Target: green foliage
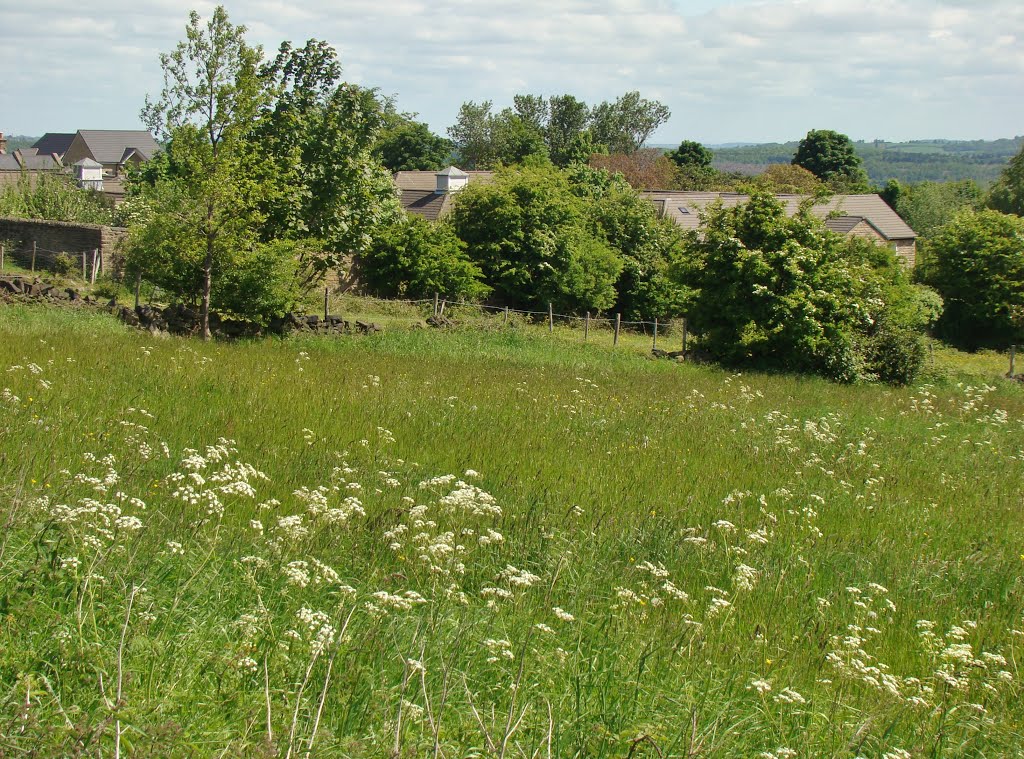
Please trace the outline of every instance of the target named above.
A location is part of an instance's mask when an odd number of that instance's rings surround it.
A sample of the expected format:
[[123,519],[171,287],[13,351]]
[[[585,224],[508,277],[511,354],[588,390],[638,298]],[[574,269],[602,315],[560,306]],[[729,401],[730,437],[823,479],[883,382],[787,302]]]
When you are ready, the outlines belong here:
[[311,38],[301,50],[283,42],[275,59],[261,68],[261,78],[271,86],[275,98],[266,104],[248,140],[256,160],[265,190],[260,207],[267,220],[261,231],[262,240],[315,238],[324,242],[320,255],[311,262],[317,275],[342,266],[347,256],[365,251],[378,231],[400,221],[401,214],[390,175],[372,153],[386,117],[375,91],[341,81],[341,68],[333,45]]
[[[996,180],[1006,164],[1024,145],[1024,138],[1018,137],[1013,139],[962,141],[941,140],[889,143],[879,140],[870,142],[858,141],[854,145],[871,182],[880,186],[893,177],[903,183],[960,181],[970,179],[984,186]],[[770,164],[791,162],[798,143],[794,142],[715,148],[715,165],[722,170],[730,170],[741,166],[749,173]]]
[[906,186],[894,180],[889,180],[882,194],[887,203],[926,241],[932,237],[961,210],[980,208],[984,200],[984,194],[980,187],[972,180],[949,182],[925,182]]
[[658,219],[652,204],[643,198],[618,175],[578,165],[569,171],[569,176],[575,193],[586,200],[586,209],[595,232],[620,254],[623,266],[616,287],[615,311],[621,313],[628,320],[670,319],[685,313],[689,291],[669,276],[670,263],[683,254],[684,235],[681,229],[669,219]]
[[[262,220],[256,206],[265,190],[254,171],[256,153],[245,140],[255,120],[270,98],[265,81],[257,72],[262,50],[248,46],[245,40],[245,27],[232,25],[224,8],[219,5],[204,25],[196,11],[191,12],[185,38],[171,53],[160,56],[165,86],[156,102],[147,97],[142,116],[150,129],[172,144],[175,171],[156,183],[178,185],[152,194],[160,202],[177,196],[185,205],[181,210],[165,205],[156,211],[154,221],[164,228],[172,227],[184,213],[189,227],[172,230],[190,253],[200,246],[202,336],[209,338],[209,315],[214,274],[232,254],[249,249]],[[189,276],[167,290],[184,298],[191,292],[194,280]],[[162,263],[163,254],[153,251],[158,260],[153,266],[166,273],[176,268]],[[149,238],[155,247],[160,242],[145,234],[138,239]],[[145,274],[150,268],[140,261],[138,265]],[[137,257],[146,255],[137,249]]]
[[1021,149],[1009,162],[1001,173],[998,180],[992,188],[989,200],[989,205],[992,209],[1005,213],[1024,217],[1024,144]]
[[641,98],[637,91],[624,94],[613,103],[604,102],[592,109],[570,94],[547,99],[533,95],[515,95],[514,106],[493,114],[491,101],[463,103],[456,122],[448,131],[455,147],[462,168],[486,169],[501,165],[516,165],[541,157],[548,157],[555,165],[563,167],[586,160],[594,153],[632,153],[640,149],[649,137],[670,115],[668,108],[659,102]]
[[6,186],[0,193],[0,215],[29,219],[42,219],[75,223],[109,225],[113,222],[113,202],[101,193],[95,191],[79,189],[72,177],[57,173],[42,173],[35,177],[23,172],[16,183]]
[[946,308],[937,326],[939,335],[954,344],[972,350],[990,346],[1002,348],[1011,343],[1024,341],[1024,218],[991,210],[977,211],[960,211],[934,238],[929,245],[930,263],[926,280],[942,295]]
[[670,108],[659,102],[642,98],[638,91],[632,91],[624,94],[613,103],[603,102],[592,109],[590,127],[596,142],[607,147],[609,152],[631,153],[642,148],[658,127],[667,122],[671,114]]
[[831,130],[810,130],[797,147],[792,163],[809,171],[837,192],[855,192],[867,190],[867,176],[863,169],[862,162],[856,152],[853,144],[848,136]]
[[444,222],[432,223],[411,214],[405,222],[394,226],[376,237],[368,251],[359,258],[359,274],[370,292],[382,297],[425,298],[438,293],[456,299],[476,300],[486,296],[490,289],[481,282],[482,272],[467,256],[464,243],[456,236],[450,225]]
[[566,177],[554,167],[541,165],[501,171],[493,184],[471,185],[459,193],[451,219],[456,233],[466,243],[470,258],[481,267],[486,282],[502,302],[517,307],[544,308],[550,300],[558,309],[576,312],[605,310],[615,302],[615,283],[622,266],[616,255],[590,228],[585,204],[572,190]]
[[[903,274],[891,251],[859,240],[850,241],[827,231],[806,205],[793,217],[787,219],[783,205],[770,194],[755,191],[748,203],[727,209],[720,205],[709,207],[699,234],[691,235],[689,257],[675,269],[683,283],[698,290],[689,314],[693,329],[701,334],[701,347],[722,364],[818,374],[843,383],[870,377],[902,382],[920,366],[915,357],[915,349],[902,330],[921,332],[921,325],[910,317],[921,313],[908,304],[902,311],[893,307],[893,301],[914,303],[919,296]],[[892,335],[877,334],[884,323]]]
[[709,168],[714,157],[714,153],[699,142],[687,140],[683,140],[677,148],[667,153],[667,157],[681,168],[705,169]]
[[450,163],[453,146],[451,141],[432,133],[427,124],[396,114],[392,114],[386,117],[386,125],[379,135],[373,147],[373,153],[390,172],[413,170],[437,171],[444,168]]
[[[174,182],[160,182],[146,193],[146,220],[132,227],[125,248],[125,270],[130,275],[140,271],[146,281],[159,287],[177,300],[191,307],[201,306],[204,292],[204,266],[206,258],[206,239],[198,232],[204,216],[202,201],[189,192],[190,187]],[[292,309],[299,297],[297,269],[303,253],[295,241],[261,243],[243,218],[238,225],[224,228],[218,238],[218,246],[211,271],[210,308],[225,316],[249,320],[261,324]]]
[[55,274],[63,276],[67,276],[77,271],[78,268],[77,263],[71,256],[66,253],[60,253],[55,258],[52,265],[52,269]]

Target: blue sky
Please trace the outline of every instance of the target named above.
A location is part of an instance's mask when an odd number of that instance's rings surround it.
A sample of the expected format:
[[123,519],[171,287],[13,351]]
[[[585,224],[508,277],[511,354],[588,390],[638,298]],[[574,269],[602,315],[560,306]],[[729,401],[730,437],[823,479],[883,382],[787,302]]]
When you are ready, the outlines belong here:
[[[652,139],[666,144],[693,138],[707,143],[796,140],[812,128],[838,129],[857,139],[992,138],[1024,134],[1024,4],[1017,0],[594,0],[406,0],[241,0],[225,4],[233,21],[249,26],[248,40],[273,51],[281,40],[325,39],[337,47],[347,78],[396,96],[400,109],[416,112],[440,134],[452,123],[462,101],[490,99],[500,109],[517,93],[574,94],[592,103],[635,89],[670,106],[673,117]],[[158,92],[161,82],[158,54],[171,50],[183,33],[188,11],[176,0],[135,1],[0,0],[0,68],[0,132],[26,134],[93,128],[137,128],[145,94]],[[215,4],[195,1],[190,7],[208,14]]]

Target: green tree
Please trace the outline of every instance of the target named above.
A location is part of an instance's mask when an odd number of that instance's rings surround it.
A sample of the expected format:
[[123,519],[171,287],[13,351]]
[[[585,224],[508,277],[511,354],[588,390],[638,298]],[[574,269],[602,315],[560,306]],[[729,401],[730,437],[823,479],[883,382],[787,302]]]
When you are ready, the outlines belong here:
[[548,117],[546,129],[546,139],[551,160],[556,166],[564,167],[574,163],[585,163],[592,153],[596,152],[592,136],[588,129],[590,118],[590,110],[587,104],[571,95],[552,96],[548,102]]
[[201,329],[204,340],[210,338],[209,313],[215,263],[252,240],[259,219],[253,201],[259,190],[250,179],[249,161],[254,160],[245,137],[270,95],[257,71],[262,51],[245,43],[245,27],[232,25],[224,8],[219,5],[204,25],[195,11],[191,12],[185,38],[171,53],[159,56],[164,76],[164,88],[156,101],[147,100],[141,118],[159,136],[176,143],[180,181],[188,191],[180,193],[179,200],[202,211],[191,217],[202,246]]
[[1012,158],[1003,170],[999,178],[992,188],[989,199],[989,204],[992,209],[1005,213],[1024,216],[1024,146],[1020,151]]
[[668,158],[681,168],[690,168],[705,169],[711,166],[714,155],[712,151],[697,141],[683,140],[676,149],[666,153]]
[[659,102],[642,98],[638,91],[631,91],[621,96],[614,103],[604,102],[592,109],[590,126],[595,142],[607,146],[608,152],[630,153],[640,149],[659,126],[667,122],[671,114],[670,108]]
[[274,100],[267,102],[248,139],[264,158],[254,168],[275,192],[265,193],[262,208],[267,220],[262,229],[262,240],[314,238],[323,244],[304,248],[316,254],[308,257],[312,277],[345,265],[349,257],[366,251],[375,234],[403,218],[389,173],[372,153],[384,121],[384,109],[375,91],[342,81],[341,66],[333,46],[313,38],[297,50],[285,41],[274,60],[262,68],[261,75],[274,94]]
[[914,231],[926,240],[932,237],[961,210],[980,208],[984,201],[984,191],[972,180],[966,180],[950,182],[925,182],[903,185],[891,179],[883,191],[883,197]]
[[613,305],[616,296],[615,285],[622,266],[619,256],[590,226],[585,203],[573,192],[565,175],[553,167],[541,165],[500,170],[494,183],[471,185],[458,194],[451,219],[455,231],[466,244],[470,258],[480,266],[486,282],[500,300],[508,305],[541,309],[550,301],[559,309],[574,312],[605,310]]
[[[898,312],[887,305],[893,302],[915,303],[924,296],[907,281],[890,250],[827,232],[806,203],[792,219],[786,216],[784,205],[768,192],[754,192],[749,202],[729,209],[719,204],[708,207],[699,233],[691,234],[687,257],[678,262],[675,270],[682,283],[697,290],[689,315],[692,326],[701,335],[700,346],[714,358],[726,365],[819,374],[845,383],[865,376],[903,382],[915,373],[923,356],[920,340],[921,322],[902,316],[927,312],[907,306]],[[890,338],[874,340],[882,324],[891,325]],[[894,361],[886,351],[900,354]]]
[[439,293],[452,297],[476,300],[487,295],[491,289],[482,283],[482,271],[466,254],[466,245],[458,238],[449,224],[443,221],[432,223],[417,216],[408,216],[405,221],[385,231],[375,239],[369,249],[359,260],[359,272],[369,291],[379,296],[411,298],[423,298]]
[[616,283],[616,300],[614,308],[628,320],[667,319],[679,316],[685,312],[689,290],[670,277],[670,264],[683,253],[685,237],[681,229],[670,219],[658,219],[652,204],[640,196],[621,175],[577,164],[569,170],[570,182],[574,192],[583,200],[594,231],[613,249],[619,253],[624,266]]
[[797,147],[792,163],[808,170],[821,180],[829,184],[833,190],[850,192],[867,191],[867,176],[863,168],[862,161],[855,151],[854,144],[847,135],[830,130],[810,130]]
[[991,210],[975,211],[966,210],[959,213],[934,237],[929,246],[931,258],[927,280],[942,296],[945,302],[945,310],[937,326],[938,334],[948,341],[971,350],[983,347],[1003,348],[1011,343],[1024,341],[1024,218]]
[[467,169],[478,169],[492,167],[497,159],[492,133],[493,129],[492,101],[485,101],[479,104],[471,101],[462,104],[455,123],[447,131],[452,142],[461,167]]
[[437,171],[447,167],[451,161],[451,155],[454,147],[451,141],[433,133],[427,124],[416,121],[410,117],[398,114],[389,114],[386,118],[386,125],[377,139],[372,152],[389,171]]

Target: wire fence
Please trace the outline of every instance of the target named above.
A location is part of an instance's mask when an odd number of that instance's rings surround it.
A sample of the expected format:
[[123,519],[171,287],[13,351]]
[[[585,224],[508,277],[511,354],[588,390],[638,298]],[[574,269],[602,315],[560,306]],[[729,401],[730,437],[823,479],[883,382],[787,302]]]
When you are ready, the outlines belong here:
[[[569,329],[581,331],[584,339],[588,338],[591,331],[609,331],[612,335],[613,345],[617,345],[621,335],[643,336],[651,339],[653,348],[657,348],[659,339],[664,347],[668,338],[679,338],[679,347],[685,353],[689,336],[686,316],[680,316],[670,319],[632,320],[622,319],[621,314],[603,315],[587,313],[583,315],[557,313],[550,302],[547,310],[529,310],[450,299],[436,295],[432,298],[412,299],[385,299],[360,297],[361,307],[385,311],[396,306],[407,306],[419,310],[421,316],[437,319],[464,317],[467,313],[494,321],[500,318],[502,325],[516,324],[524,321],[535,325],[546,325],[549,331]],[[324,320],[331,316],[332,305],[330,289],[324,288]]]
[[99,248],[94,247],[75,250],[54,250],[39,245],[34,241],[30,244],[13,244],[9,241],[1,241],[0,246],[0,271],[4,270],[7,264],[12,262],[30,270],[34,274],[39,268],[57,269],[57,263],[62,255],[69,260],[65,265],[69,270],[63,273],[70,273],[80,265],[82,278],[95,285],[97,275],[104,270],[104,257]]

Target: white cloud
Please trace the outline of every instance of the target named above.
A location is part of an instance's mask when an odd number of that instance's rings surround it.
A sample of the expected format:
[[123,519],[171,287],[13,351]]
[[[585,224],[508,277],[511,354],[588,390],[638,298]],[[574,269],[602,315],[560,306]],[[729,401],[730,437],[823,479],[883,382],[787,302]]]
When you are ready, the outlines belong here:
[[[634,89],[667,102],[675,115],[655,138],[666,143],[690,137],[710,142],[797,138],[810,128],[835,128],[860,138],[967,137],[1010,136],[1024,129],[1024,5],[1014,0],[774,0],[766,2],[707,0],[496,0],[487,4],[472,0],[309,0],[301,5],[283,0],[244,0],[227,7],[233,21],[249,26],[249,38],[272,52],[281,40],[326,39],[337,47],[348,77],[398,97],[399,107],[418,112],[440,133],[451,123],[462,101],[490,99],[504,107],[516,92],[573,93],[592,103]],[[0,131],[34,133],[92,127],[134,127],[145,95],[157,91],[161,83],[157,54],[170,50],[182,35],[187,15],[176,0],[131,4],[123,0],[95,0],[86,6],[64,0],[36,0],[31,11],[7,11],[0,39],[1,95],[5,104]],[[214,2],[193,4],[200,13],[210,13]]]

